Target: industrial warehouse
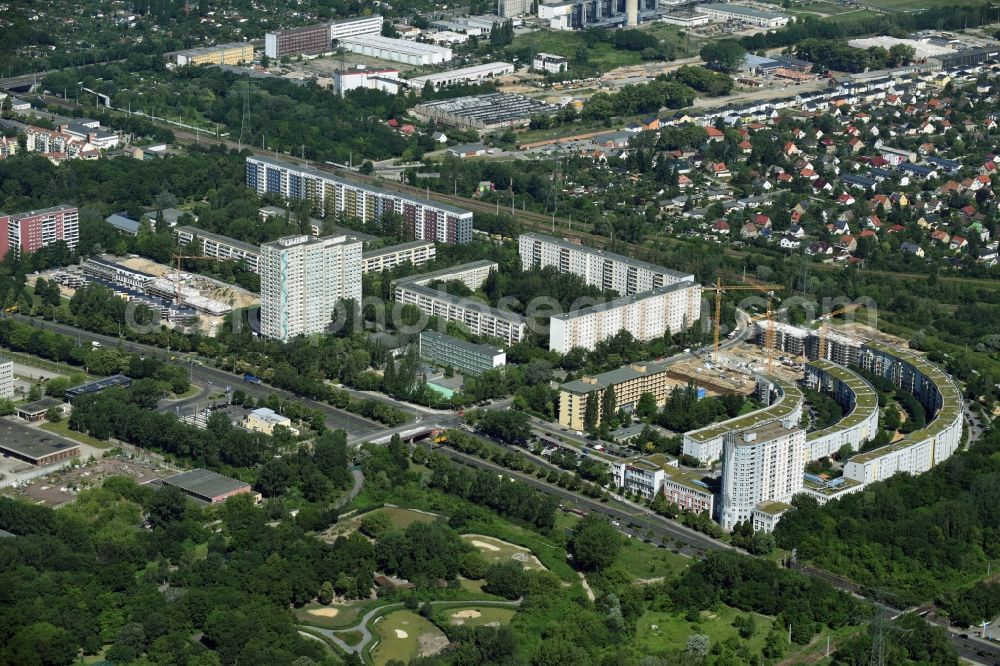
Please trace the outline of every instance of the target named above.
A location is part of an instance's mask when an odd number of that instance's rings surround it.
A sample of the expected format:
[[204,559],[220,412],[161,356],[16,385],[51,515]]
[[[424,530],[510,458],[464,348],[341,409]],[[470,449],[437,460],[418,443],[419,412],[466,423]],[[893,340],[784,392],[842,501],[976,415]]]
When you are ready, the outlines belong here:
[[464,97],[430,102],[418,105],[414,109],[414,113],[428,120],[463,129],[475,129],[481,131],[490,131],[507,127],[516,127],[528,124],[532,117],[542,115],[553,115],[559,108],[518,94],[492,93],[484,95]]
[[49,465],[76,457],[80,455],[80,447],[73,442],[43,430],[26,426],[13,421],[0,420],[0,452],[4,458],[12,458],[39,467]]

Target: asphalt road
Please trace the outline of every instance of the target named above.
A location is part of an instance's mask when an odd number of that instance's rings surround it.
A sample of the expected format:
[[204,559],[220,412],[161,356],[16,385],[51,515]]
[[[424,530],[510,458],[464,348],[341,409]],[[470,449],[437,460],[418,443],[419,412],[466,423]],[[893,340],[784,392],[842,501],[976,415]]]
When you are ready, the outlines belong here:
[[960,634],[949,631],[950,642],[960,657],[984,666],[1000,666],[1000,645],[977,638],[972,638],[972,634],[967,634],[970,638],[962,638]]
[[[375,436],[386,429],[383,425],[320,402],[299,397],[288,391],[261,384],[257,385],[244,382],[241,376],[194,362],[194,356],[175,353],[176,360],[169,362],[189,369],[192,382],[201,386],[203,390],[200,397],[207,393],[224,392],[226,387],[238,388],[255,397],[264,397],[273,394],[285,399],[297,400],[303,405],[319,410],[324,414],[327,427],[334,429],[344,429],[350,436],[361,437]],[[44,328],[79,339],[82,345],[96,341],[109,348],[118,348],[119,344],[126,351],[160,358],[169,359],[171,353],[159,348],[114,337],[89,332],[67,325],[24,316],[16,316],[21,320],[26,321],[39,328]],[[187,406],[198,400],[199,396],[169,403],[169,409]],[[208,396],[199,398],[205,400]]]
[[659,541],[666,539],[679,542],[687,547],[681,550],[687,554],[695,554],[709,550],[715,550],[732,547],[700,533],[656,515],[646,510],[613,500],[604,503],[548,483],[532,476],[523,474],[447,447],[434,448],[430,443],[422,442],[424,447],[435,450],[457,462],[473,467],[484,469],[516,479],[544,492],[572,502],[576,506],[583,510],[598,512],[609,517],[626,527],[631,523],[639,527],[629,531],[642,535],[649,529]]

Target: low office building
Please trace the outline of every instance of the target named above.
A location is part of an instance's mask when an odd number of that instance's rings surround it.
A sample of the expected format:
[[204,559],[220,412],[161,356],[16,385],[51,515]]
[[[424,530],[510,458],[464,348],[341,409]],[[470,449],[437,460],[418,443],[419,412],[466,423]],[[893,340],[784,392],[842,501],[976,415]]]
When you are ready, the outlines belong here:
[[274,434],[274,429],[279,426],[285,427],[294,435],[298,435],[299,431],[293,427],[291,419],[285,416],[278,414],[271,409],[262,407],[253,410],[246,415],[241,424],[244,429],[254,432],[260,432],[269,436]]
[[62,414],[64,410],[62,401],[56,398],[50,397],[43,397],[41,399],[27,403],[18,405],[16,409],[17,416],[27,422],[39,422],[46,419],[48,410],[54,407]]
[[0,399],[11,399],[14,395],[14,364],[12,359],[0,356]]
[[673,385],[668,376],[669,365],[665,362],[651,362],[635,363],[593,376],[586,376],[560,385],[560,425],[579,431],[584,430],[584,416],[588,400],[595,400],[597,405],[601,404],[604,392],[609,388],[613,389],[616,411],[622,409],[628,412],[632,411],[643,393],[651,393],[659,406],[664,405]]
[[758,27],[772,29],[787,25],[790,19],[787,15],[755,9],[747,6],[730,3],[710,3],[695,6],[695,11],[705,14],[710,18],[721,21],[735,21]]
[[757,505],[752,511],[751,522],[754,532],[772,532],[782,516],[792,508],[790,504],[782,502],[772,501],[768,501]]
[[556,74],[564,72],[568,70],[568,62],[567,58],[557,55],[545,53],[536,53],[533,58],[532,63],[532,69],[547,73]]
[[338,40],[338,45],[350,52],[375,58],[417,66],[424,66],[442,64],[452,59],[452,50],[446,47],[400,39],[385,37],[378,34],[367,34],[342,38]]
[[806,472],[804,476],[804,483],[802,493],[814,499],[821,505],[849,494],[863,490],[864,484],[844,476],[832,478],[826,478]]
[[260,274],[260,247],[255,245],[210,232],[191,226],[178,226],[173,229],[179,245],[189,245],[193,240],[198,239],[198,247],[193,250],[204,256],[212,257],[221,260],[243,261],[249,271]]
[[555,315],[550,318],[549,349],[564,354],[577,346],[591,351],[602,341],[615,336],[622,331],[627,331],[636,339],[644,342],[660,338],[666,333],[677,333],[688,329],[699,319],[701,306],[701,286],[692,282],[680,282],[567,313]]
[[434,242],[417,240],[365,252],[362,255],[362,273],[379,272],[391,269],[406,263],[416,266],[422,265],[433,260],[436,255],[436,247]]
[[738,522],[752,521],[756,508],[771,502],[790,503],[792,497],[802,489],[805,460],[805,431],[795,425],[798,421],[790,422],[770,421],[755,427],[727,433],[724,439],[722,458],[721,493],[718,522],[727,530],[732,530]]
[[766,406],[752,412],[685,433],[683,439],[683,453],[698,460],[704,465],[720,460],[725,437],[730,433],[743,430],[774,421],[784,421],[797,424],[802,417],[803,398],[802,391],[792,382],[775,377],[758,376],[755,389],[757,400]]
[[176,53],[176,62],[177,66],[196,65],[240,65],[252,62],[254,58],[254,46],[248,42],[235,43],[185,50]]
[[668,503],[684,511],[699,514],[705,514],[710,517],[714,515],[714,503],[715,495],[709,484],[710,479],[699,474],[671,466],[666,466],[662,487],[662,492]]
[[50,465],[69,460],[80,455],[80,448],[76,443],[40,429],[12,421],[0,420],[0,454],[8,458],[13,458],[38,467]]
[[638,494],[647,500],[651,500],[662,489],[664,477],[666,473],[664,469],[667,465],[655,460],[645,459],[628,460],[612,463],[612,475],[616,487],[623,491]]
[[525,233],[518,237],[519,253],[523,270],[553,266],[561,273],[572,273],[581,277],[590,285],[606,290],[613,290],[624,296],[635,294],[682,282],[694,282],[694,275],[663,267],[622,255],[589,247],[560,238],[534,233]]
[[809,387],[832,397],[843,410],[844,417],[826,428],[807,433],[807,460],[811,461],[836,454],[845,444],[855,451],[878,432],[878,397],[873,387],[858,374],[844,367],[827,361],[815,360],[805,366],[805,382]]
[[[472,212],[445,204],[343,178],[333,174],[266,157],[248,156],[246,160],[247,172],[247,186],[261,194],[271,192],[279,194],[287,199],[309,199],[315,210],[329,221],[340,215],[355,218],[364,222],[376,221],[389,211],[402,217],[411,238],[446,243],[466,243],[472,240]],[[360,238],[359,233],[347,234]]]
[[195,469],[161,480],[163,485],[175,487],[179,489],[188,496],[198,501],[210,504],[218,504],[233,496],[252,492],[250,484],[203,469]]
[[419,348],[420,358],[437,364],[452,367],[462,374],[478,375],[485,371],[504,366],[506,357],[504,349],[489,345],[477,344],[435,331],[425,330],[419,334]]
[[426,75],[415,77],[409,80],[412,87],[421,90],[429,83],[434,90],[453,85],[462,85],[477,84],[514,73],[515,69],[513,64],[505,62],[493,62]]
[[470,129],[486,132],[527,125],[533,117],[554,115],[560,108],[519,94],[503,93],[490,93],[482,95],[463,97],[427,102],[418,105],[412,110],[417,116],[429,121],[463,129]]

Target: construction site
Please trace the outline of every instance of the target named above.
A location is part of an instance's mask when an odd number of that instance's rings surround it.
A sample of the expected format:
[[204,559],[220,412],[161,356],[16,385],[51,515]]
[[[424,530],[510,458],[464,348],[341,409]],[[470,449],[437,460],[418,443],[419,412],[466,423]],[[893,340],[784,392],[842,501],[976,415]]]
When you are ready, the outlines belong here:
[[43,273],[37,276],[57,281],[63,296],[71,298],[80,287],[94,283],[112,290],[118,297],[131,302],[140,303],[159,313],[162,320],[170,325],[188,325],[197,318],[207,335],[214,335],[223,322],[225,316],[234,310],[259,305],[259,296],[239,287],[205,276],[177,269],[184,257],[174,256],[178,266],[171,267],[134,255],[123,257],[105,256],[87,258],[80,264]]

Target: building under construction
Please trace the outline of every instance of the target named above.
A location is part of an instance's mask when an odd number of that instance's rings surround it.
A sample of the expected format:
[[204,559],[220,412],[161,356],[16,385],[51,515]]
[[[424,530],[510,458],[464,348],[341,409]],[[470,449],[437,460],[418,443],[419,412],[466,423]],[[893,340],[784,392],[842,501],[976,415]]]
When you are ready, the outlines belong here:
[[810,360],[823,359],[842,365],[852,365],[858,363],[860,341],[829,329],[826,325],[816,330],[794,326],[786,323],[761,321],[756,324],[754,342],[762,347],[767,347],[767,331],[770,324],[774,332],[772,349],[793,356],[804,356]]

